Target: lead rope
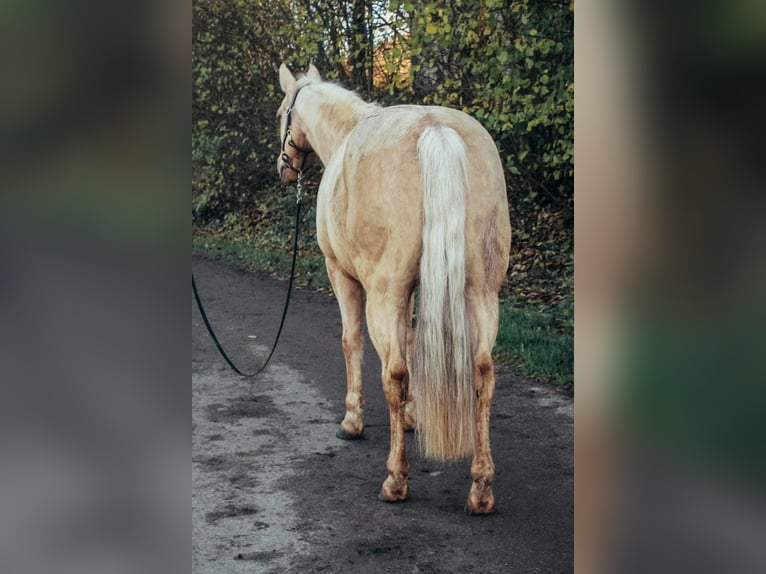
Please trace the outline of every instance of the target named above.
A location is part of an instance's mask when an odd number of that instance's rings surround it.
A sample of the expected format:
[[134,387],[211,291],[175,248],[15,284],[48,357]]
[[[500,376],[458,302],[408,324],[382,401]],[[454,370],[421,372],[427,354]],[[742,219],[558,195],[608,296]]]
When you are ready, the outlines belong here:
[[280,324],[273,344],[270,352],[264,364],[256,371],[252,373],[246,373],[240,370],[233,362],[223,348],[216,335],[209,321],[197,289],[193,272],[192,275],[192,287],[197,306],[199,310],[207,331],[214,342],[219,352],[229,366],[239,375],[245,377],[254,377],[261,373],[267,366],[275,351],[285,322],[295,276],[295,270],[297,255],[302,193],[302,179],[303,173],[299,170],[296,189],[296,202],[294,236],[293,252],[290,275],[287,292]]

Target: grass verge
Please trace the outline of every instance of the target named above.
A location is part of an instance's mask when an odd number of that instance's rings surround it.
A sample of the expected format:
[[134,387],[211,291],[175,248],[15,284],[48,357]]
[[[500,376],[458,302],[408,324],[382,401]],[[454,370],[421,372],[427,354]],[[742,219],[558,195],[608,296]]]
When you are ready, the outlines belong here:
[[[571,390],[573,386],[573,348],[574,336],[573,313],[573,296],[552,307],[538,307],[516,300],[507,295],[501,297],[500,308],[499,329],[494,352],[495,358],[516,368],[524,375],[546,381],[566,390]],[[290,247],[261,247],[253,240],[236,233],[203,234],[199,232],[192,236],[192,250],[196,253],[225,260],[249,269],[266,271],[283,278],[290,274],[291,254],[284,251]],[[322,255],[312,250],[300,250],[296,265],[296,281],[299,285],[325,291],[331,290]]]
[[[224,260],[241,266],[247,269],[265,271],[280,277],[285,277],[289,276],[292,254],[276,248],[267,248],[259,246],[253,241],[244,237],[231,237],[227,234],[201,235],[192,236],[192,251],[199,254]],[[324,263],[324,257],[312,251],[300,251],[296,260],[296,284],[324,291],[330,291],[331,287]]]
[[564,300],[556,306],[548,308],[541,308],[522,303],[507,296],[501,298],[498,334],[494,350],[494,354],[498,360],[516,367],[525,375],[550,382],[563,389],[572,390],[574,379],[574,344],[573,297]]

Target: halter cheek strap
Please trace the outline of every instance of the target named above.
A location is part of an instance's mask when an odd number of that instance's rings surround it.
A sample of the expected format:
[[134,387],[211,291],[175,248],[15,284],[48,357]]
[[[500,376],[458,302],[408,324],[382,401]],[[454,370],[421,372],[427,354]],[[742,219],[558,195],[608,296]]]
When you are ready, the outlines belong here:
[[[286,124],[285,133],[282,144],[281,153],[281,158],[283,162],[283,168],[287,168],[301,175],[309,154],[314,150],[298,146],[293,140],[291,132],[292,111],[298,95],[303,87],[301,85],[296,91],[286,112]],[[286,152],[286,144],[299,152],[302,156],[300,166],[297,168],[292,165],[291,159]]]

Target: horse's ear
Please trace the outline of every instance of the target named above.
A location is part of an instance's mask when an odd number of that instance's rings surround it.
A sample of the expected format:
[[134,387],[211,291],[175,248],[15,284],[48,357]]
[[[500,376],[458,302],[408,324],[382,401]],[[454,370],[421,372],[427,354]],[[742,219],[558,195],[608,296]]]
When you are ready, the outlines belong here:
[[321,77],[319,72],[312,62],[309,66],[308,72],[307,73],[307,77],[311,78],[317,81],[321,81]]
[[288,93],[294,89],[297,82],[295,78],[286,65],[287,64],[282,63],[279,70],[279,74],[280,84],[281,88],[284,93]]

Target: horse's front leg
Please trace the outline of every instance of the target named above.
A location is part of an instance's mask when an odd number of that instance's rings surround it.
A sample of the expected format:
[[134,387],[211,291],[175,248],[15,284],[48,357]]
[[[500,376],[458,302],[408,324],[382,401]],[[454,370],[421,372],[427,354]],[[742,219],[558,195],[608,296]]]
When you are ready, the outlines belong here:
[[361,320],[363,309],[363,290],[361,284],[341,270],[334,259],[326,258],[326,264],[328,272],[340,309],[343,329],[342,338],[342,345],[346,363],[347,389],[345,400],[346,411],[345,416],[336,434],[341,439],[350,440],[362,437],[364,428],[363,421],[364,400],[362,386],[361,364],[363,351],[363,340],[361,330]]

